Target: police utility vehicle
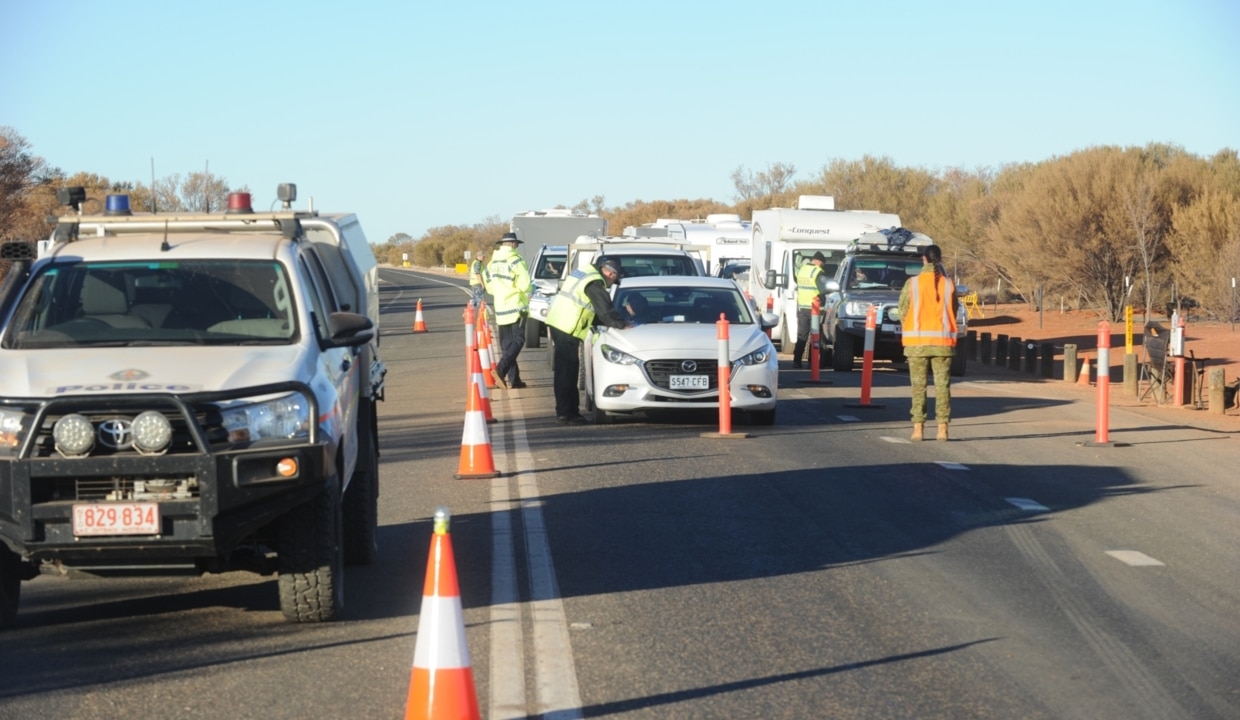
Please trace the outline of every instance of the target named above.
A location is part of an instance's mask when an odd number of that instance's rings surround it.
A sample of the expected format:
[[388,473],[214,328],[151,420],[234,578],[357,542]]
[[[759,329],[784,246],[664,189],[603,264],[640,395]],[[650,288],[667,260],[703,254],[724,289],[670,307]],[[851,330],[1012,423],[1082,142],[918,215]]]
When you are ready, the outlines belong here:
[[57,195],[75,211],[59,218],[49,248],[37,258],[32,243],[7,243],[1,250],[13,263],[0,289],[0,628],[14,625],[21,583],[42,573],[76,575],[199,573],[243,569],[276,574],[281,610],[290,622],[335,620],[343,611],[343,565],[369,563],[376,555],[378,476],[376,402],[383,398],[385,368],[378,356],[377,265],[356,216],[292,210],[297,188],[287,183],[278,189],[281,210],[254,213],[248,193],[232,193],[225,213],[131,213],[127,195],[108,195],[103,214],[81,214],[85,193],[79,188],[63,188]]

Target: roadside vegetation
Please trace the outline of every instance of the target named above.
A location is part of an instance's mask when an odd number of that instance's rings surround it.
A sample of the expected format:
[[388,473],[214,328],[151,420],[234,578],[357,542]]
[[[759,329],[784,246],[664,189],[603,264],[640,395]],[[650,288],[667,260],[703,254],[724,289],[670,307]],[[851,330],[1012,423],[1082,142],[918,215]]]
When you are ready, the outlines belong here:
[[[1036,162],[981,169],[901,167],[885,156],[834,160],[806,179],[798,179],[796,167],[779,161],[758,172],[740,166],[730,175],[735,192],[731,204],[709,199],[637,200],[609,208],[601,195],[565,207],[606,217],[613,234],[663,218],[696,219],[711,213],[735,213],[748,220],[756,208],[795,207],[799,194],[833,195],[838,209],[869,209],[900,214],[905,226],[932,236],[944,249],[948,269],[988,302],[1021,299],[1029,305],[1094,310],[1102,317],[1119,320],[1127,304],[1151,314],[1173,304],[1195,304],[1197,313],[1209,319],[1236,319],[1236,278],[1240,277],[1240,157],[1235,149],[1225,149],[1208,158],[1192,155],[1176,145],[1152,143],[1143,147],[1097,146]],[[47,167],[15,129],[0,126],[0,240],[46,238],[48,217],[56,213],[55,189],[67,185],[82,185],[97,202],[111,192],[129,192],[133,209],[194,210],[222,207],[229,191],[246,191],[206,172],[157,179],[151,185]],[[434,227],[418,238],[400,232],[373,248],[379,261],[399,264],[405,254],[419,267],[462,263],[466,252],[485,253],[508,225],[508,218],[491,217],[469,224]]]

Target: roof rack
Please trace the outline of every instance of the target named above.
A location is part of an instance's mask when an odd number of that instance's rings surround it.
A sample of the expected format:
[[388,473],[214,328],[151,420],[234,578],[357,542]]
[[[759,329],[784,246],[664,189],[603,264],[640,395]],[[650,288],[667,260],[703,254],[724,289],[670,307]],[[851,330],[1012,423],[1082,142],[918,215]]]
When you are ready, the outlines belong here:
[[871,233],[865,233],[851,242],[846,250],[846,254],[855,254],[859,252],[910,254],[919,252],[921,248],[933,244],[933,240],[925,234],[912,231],[902,227],[896,227]]

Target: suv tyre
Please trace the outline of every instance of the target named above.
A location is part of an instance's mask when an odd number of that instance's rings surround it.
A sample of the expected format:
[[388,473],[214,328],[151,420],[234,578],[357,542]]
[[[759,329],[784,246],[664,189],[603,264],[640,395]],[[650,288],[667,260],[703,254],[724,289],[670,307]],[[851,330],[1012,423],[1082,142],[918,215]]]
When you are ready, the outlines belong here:
[[281,610],[287,620],[294,622],[322,622],[336,619],[342,615],[344,606],[344,562],[341,503],[338,479],[334,478],[315,497],[284,515],[279,521],[278,584]]
[[855,355],[855,336],[837,331],[832,349],[831,364],[832,369],[837,372],[852,372]]
[[344,543],[345,563],[351,565],[367,565],[373,562],[377,555],[378,497],[379,493],[378,476],[377,420],[373,401],[363,401],[360,406],[360,413],[357,419],[358,437],[358,454],[357,463],[343,502]]

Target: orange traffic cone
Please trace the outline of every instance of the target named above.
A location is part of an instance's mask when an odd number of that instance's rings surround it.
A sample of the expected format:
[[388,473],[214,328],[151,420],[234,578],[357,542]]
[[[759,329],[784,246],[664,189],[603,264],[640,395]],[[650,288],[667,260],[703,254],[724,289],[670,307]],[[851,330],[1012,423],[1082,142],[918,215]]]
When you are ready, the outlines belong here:
[[406,720],[438,720],[446,718],[466,720],[480,720],[480,713],[466,640],[462,606],[451,540],[448,532],[449,516],[447,508],[438,508],[435,513],[434,530],[429,555],[405,716]]
[[428,331],[424,320],[422,302],[420,298],[417,301],[413,332],[418,333],[423,333]]
[[478,386],[481,399],[481,406],[486,422],[491,423],[496,422],[492,412],[488,391],[484,380],[479,357],[481,353],[476,347],[473,353],[471,353],[470,384]]
[[495,468],[485,415],[482,408],[480,383],[471,383],[469,398],[465,419],[458,472],[453,476],[457,479],[471,479],[494,478],[500,475]]
[[1080,374],[1079,373],[1077,385],[1090,386],[1090,361],[1087,355],[1083,357],[1083,362]]
[[[482,376],[488,391],[496,387],[495,377],[492,371],[493,367],[491,360],[491,345],[487,322],[484,316],[480,316],[476,333],[476,339]],[[487,395],[489,401],[489,391]]]

